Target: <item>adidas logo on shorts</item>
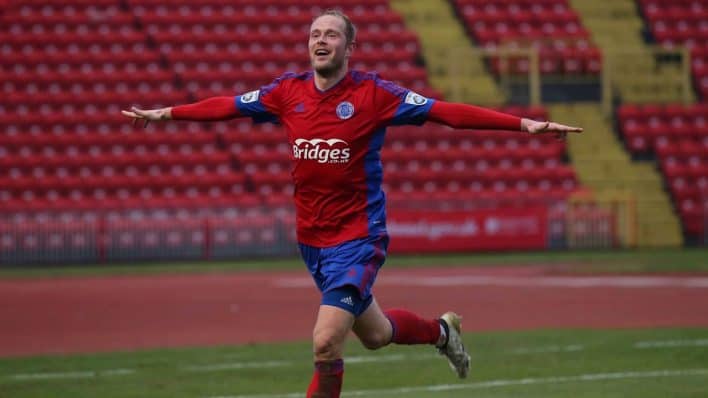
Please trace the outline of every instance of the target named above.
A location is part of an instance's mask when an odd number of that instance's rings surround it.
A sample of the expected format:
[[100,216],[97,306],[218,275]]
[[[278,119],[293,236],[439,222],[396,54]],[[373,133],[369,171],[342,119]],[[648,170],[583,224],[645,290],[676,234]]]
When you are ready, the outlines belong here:
[[339,301],[350,306],[354,306],[354,304],[351,296],[348,296],[344,298]]

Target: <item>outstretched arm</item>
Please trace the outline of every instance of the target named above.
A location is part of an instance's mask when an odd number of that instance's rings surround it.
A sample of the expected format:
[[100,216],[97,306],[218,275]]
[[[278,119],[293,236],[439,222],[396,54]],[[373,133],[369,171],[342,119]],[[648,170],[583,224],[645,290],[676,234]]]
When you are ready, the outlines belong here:
[[227,120],[241,116],[236,105],[233,97],[222,96],[209,98],[195,103],[157,109],[153,109],[145,110],[132,107],[130,111],[123,110],[121,112],[124,116],[133,118],[133,123],[143,119],[145,128],[150,121],[157,121],[174,119],[176,120],[210,121]]
[[532,134],[549,133],[553,133],[559,138],[563,138],[568,132],[578,133],[583,132],[582,128],[568,126],[553,122],[546,121],[540,122],[525,118],[521,118],[511,115],[476,106],[465,104],[440,101],[436,101],[431,108],[428,117],[429,120],[455,128],[470,129],[485,129],[518,130],[528,132]]

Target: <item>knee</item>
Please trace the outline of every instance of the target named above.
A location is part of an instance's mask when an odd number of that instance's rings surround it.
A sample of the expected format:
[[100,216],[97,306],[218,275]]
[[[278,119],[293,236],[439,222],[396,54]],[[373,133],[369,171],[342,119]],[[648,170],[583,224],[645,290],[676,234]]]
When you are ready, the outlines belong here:
[[332,360],[341,358],[343,342],[334,332],[326,330],[317,330],[313,335],[313,348],[316,361],[317,360]]
[[390,343],[391,339],[391,335],[385,331],[377,331],[366,334],[360,338],[360,339],[364,347],[370,350],[375,350],[386,346]]

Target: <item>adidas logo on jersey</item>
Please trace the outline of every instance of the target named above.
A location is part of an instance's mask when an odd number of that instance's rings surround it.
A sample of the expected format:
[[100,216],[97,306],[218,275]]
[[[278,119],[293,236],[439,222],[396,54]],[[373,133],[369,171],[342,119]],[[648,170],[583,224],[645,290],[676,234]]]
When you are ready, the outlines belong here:
[[348,305],[353,307],[354,305],[354,304],[353,300],[351,296],[348,296],[340,300],[340,302]]
[[300,138],[294,141],[293,150],[293,155],[295,159],[304,160],[315,160],[319,163],[347,163],[350,158],[350,151],[349,144],[345,141],[340,139],[334,138],[326,140],[317,138],[309,140]]

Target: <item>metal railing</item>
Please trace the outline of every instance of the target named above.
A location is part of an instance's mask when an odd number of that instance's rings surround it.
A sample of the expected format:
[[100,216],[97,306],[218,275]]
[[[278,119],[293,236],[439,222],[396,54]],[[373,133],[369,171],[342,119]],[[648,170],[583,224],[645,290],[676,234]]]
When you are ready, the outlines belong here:
[[[510,43],[503,43],[495,48],[447,48],[441,47],[432,51],[436,56],[448,60],[445,74],[464,80],[464,76],[471,76],[479,72],[479,62],[483,64],[486,73],[490,75],[506,98],[504,102],[513,102],[531,105],[538,105],[545,101],[545,91],[551,85],[556,90],[567,90],[567,98],[573,98],[574,85],[583,84],[598,85],[598,94],[594,100],[601,102],[605,116],[610,117],[615,103],[621,95],[621,87],[626,77],[618,66],[637,61],[639,56],[646,57],[654,63],[649,67],[658,69],[671,65],[680,70],[678,81],[658,81],[656,76],[650,73],[643,78],[646,84],[670,84],[680,92],[680,103],[689,104],[693,102],[693,93],[690,50],[684,47],[670,48],[650,46],[647,54],[646,49],[628,48],[603,51],[601,59],[602,65],[598,74],[579,74],[543,73],[541,66],[542,59],[539,50],[537,40],[526,43],[522,40],[516,40]],[[462,85],[451,85],[447,93],[449,100],[463,102],[468,100],[464,95]],[[520,98],[512,93],[512,87],[521,87],[526,94]],[[520,61],[526,64],[521,72],[511,65]],[[589,99],[579,98],[585,102]]]
[[[649,46],[650,59],[653,63],[652,68],[658,69],[672,63],[680,69],[680,78],[676,81],[659,81],[659,83],[668,87],[672,84],[680,91],[680,102],[686,105],[693,103],[693,89],[691,75],[691,60],[690,51],[687,47],[669,48],[657,46]],[[607,51],[603,52],[602,83],[602,107],[604,114],[608,117],[612,116],[612,111],[621,81],[626,76],[617,71],[615,66],[626,62],[634,62],[635,58],[647,55],[644,49],[627,48]],[[654,75],[645,81],[650,84]]]
[[[0,214],[0,265],[103,263],[136,261],[233,259],[257,257],[289,256],[296,254],[295,218],[292,209],[271,209],[264,207],[255,212],[236,208],[175,210],[170,215],[161,210],[131,209],[121,214],[110,212],[43,213],[39,216],[28,214]],[[448,239],[434,239],[424,245],[427,252],[445,252],[451,239],[459,242],[456,251],[494,250],[508,249],[509,236],[528,234],[537,242],[534,249],[600,248],[633,247],[636,242],[636,218],[633,200],[629,196],[605,197],[578,194],[567,201],[523,202],[520,196],[518,205],[453,201],[448,203],[432,200],[413,203],[391,203],[389,207],[392,240],[405,243],[406,237],[396,238],[396,223],[424,220],[424,226],[451,234]],[[463,228],[456,228],[460,220],[467,220]],[[407,251],[416,251],[415,247],[406,249],[404,244],[398,244]],[[417,239],[428,239],[425,231]]]
[[[608,191],[597,194],[585,191],[569,197],[567,220],[569,226],[568,235],[568,248],[603,247],[613,247],[632,248],[636,247],[638,234],[636,200],[630,192],[620,191]],[[591,221],[587,223],[588,213]],[[581,220],[586,223],[582,225]]]

